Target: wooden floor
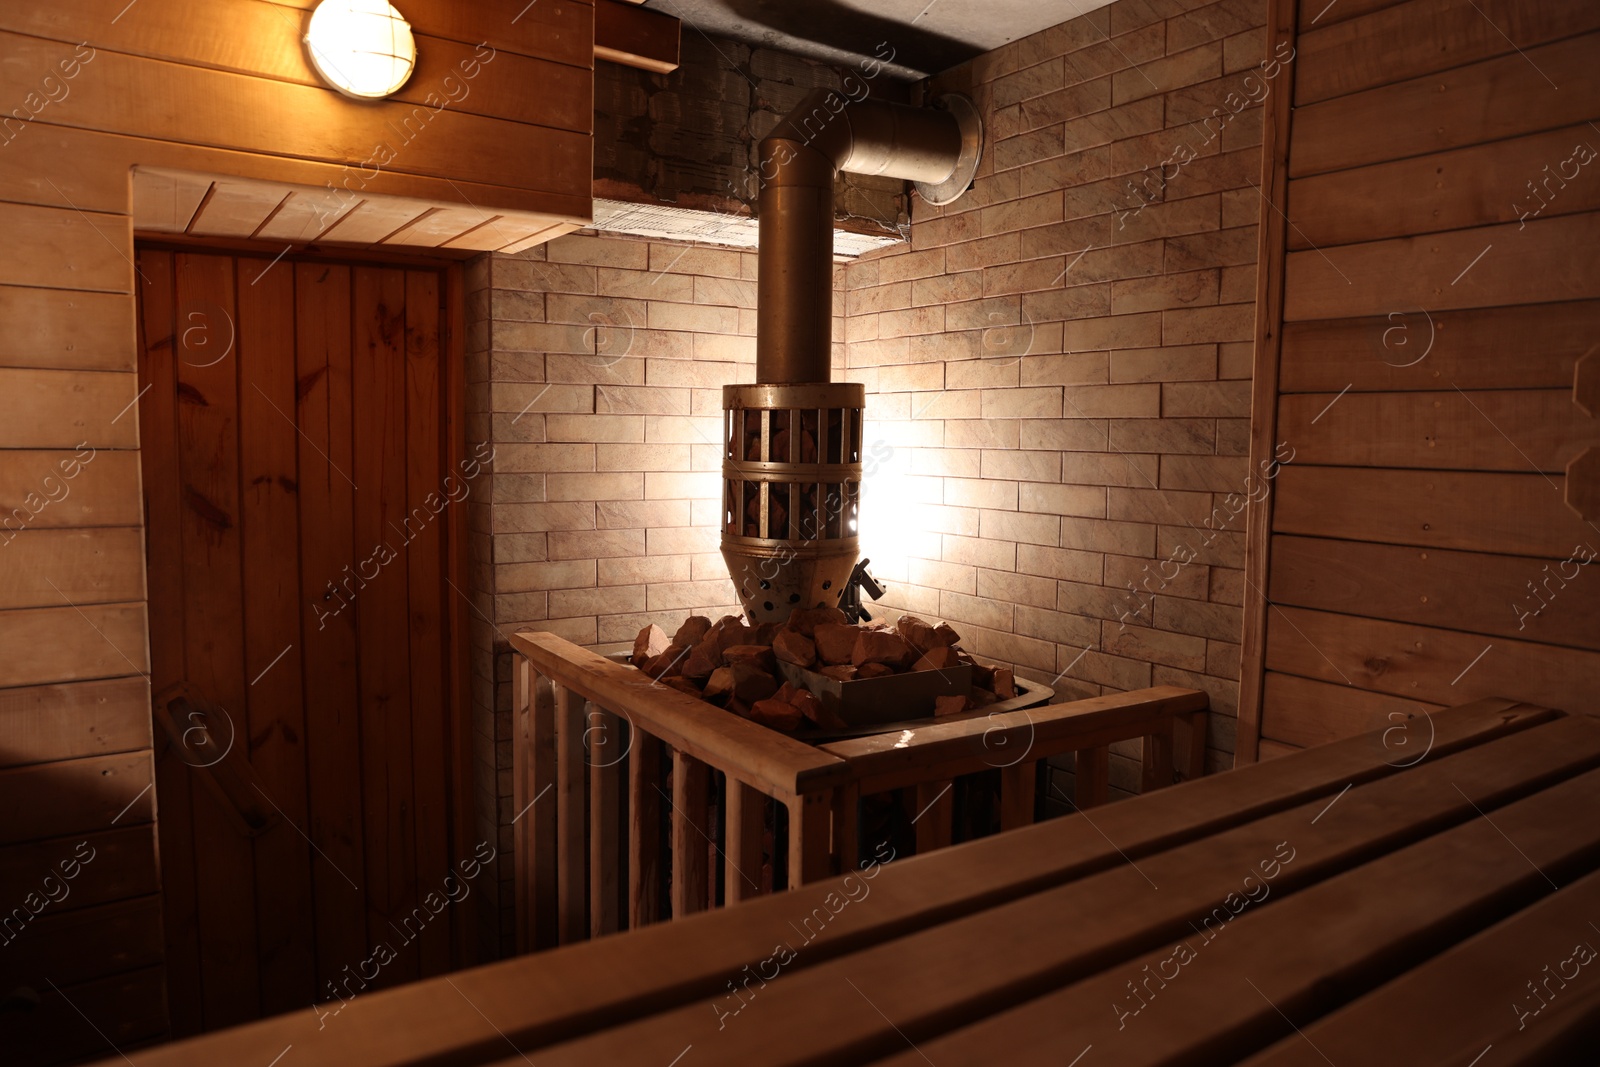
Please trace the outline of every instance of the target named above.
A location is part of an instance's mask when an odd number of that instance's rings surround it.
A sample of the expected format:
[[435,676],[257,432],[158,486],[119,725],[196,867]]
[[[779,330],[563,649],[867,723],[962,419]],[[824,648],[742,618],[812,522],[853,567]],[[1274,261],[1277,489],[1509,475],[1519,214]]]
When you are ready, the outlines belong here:
[[335,1019],[307,1011],[137,1055],[141,1067],[267,1061],[291,1045],[298,1064],[685,1064],[1122,1064],[1469,1064],[1490,1049],[1493,1063],[1579,1063],[1600,1022],[1600,966],[1593,967],[1600,899],[1600,716],[1562,714],[1508,701],[1483,701],[1416,720],[1404,731],[1369,734],[918,858],[872,862],[859,873],[667,924],[357,998]]

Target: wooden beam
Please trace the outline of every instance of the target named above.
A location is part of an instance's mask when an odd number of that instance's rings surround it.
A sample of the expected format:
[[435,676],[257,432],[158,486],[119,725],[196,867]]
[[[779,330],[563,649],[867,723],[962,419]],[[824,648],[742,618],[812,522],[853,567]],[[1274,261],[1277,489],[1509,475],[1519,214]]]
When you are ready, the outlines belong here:
[[635,5],[640,0],[595,0],[595,58],[659,73],[670,73],[679,67],[681,28],[680,19]]

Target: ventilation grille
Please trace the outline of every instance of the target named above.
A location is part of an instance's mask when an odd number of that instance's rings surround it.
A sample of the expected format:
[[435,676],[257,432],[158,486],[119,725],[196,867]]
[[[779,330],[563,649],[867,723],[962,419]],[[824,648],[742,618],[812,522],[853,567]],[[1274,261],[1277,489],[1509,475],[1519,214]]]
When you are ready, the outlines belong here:
[[[756,219],[665,205],[646,205],[602,199],[594,199],[592,229],[605,232],[753,249],[759,244],[759,225]],[[834,253],[836,257],[855,258],[872,251],[901,243],[901,237],[859,234],[835,229]]]

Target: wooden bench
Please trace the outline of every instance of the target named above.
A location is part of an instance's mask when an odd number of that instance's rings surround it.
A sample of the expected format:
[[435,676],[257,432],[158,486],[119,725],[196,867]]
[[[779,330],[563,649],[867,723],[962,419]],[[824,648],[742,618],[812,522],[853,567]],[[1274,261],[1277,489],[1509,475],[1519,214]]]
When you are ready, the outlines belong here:
[[[734,716],[550,633],[513,634],[513,839],[518,949],[524,951],[578,941],[764,895],[773,889],[773,867],[785,867],[780,883],[791,889],[858,866],[858,806],[861,796],[904,788],[916,791],[916,849],[921,854],[952,843],[952,785],[960,775],[999,770],[1001,827],[1008,830],[1033,823],[1038,762],[1070,750],[1079,753],[1078,807],[1105,802],[1109,745],[1143,737],[1145,792],[1200,774],[1203,769],[1207,697],[1198,691],[1163,687],[1013,711],[929,720],[925,726],[813,746]],[[777,841],[775,803],[782,806],[788,847]]]
[[[1497,699],[1435,713],[1426,757],[1401,759],[1377,732],[1153,792],[1090,814],[1068,816],[648,929],[355,997],[354,1010],[327,1019],[308,1009],[134,1055],[141,1067],[265,1062],[289,1048],[300,1067],[408,1067],[412,1065],[725,1064],[1068,1064],[1468,1064],[1493,1045],[1485,1064],[1586,1062],[1600,1004],[1600,967],[1585,965],[1524,1028],[1509,1003],[1587,940],[1600,893],[1600,720]],[[1178,970],[1164,964],[1183,941],[1199,943]],[[792,925],[817,914],[828,916],[809,939]]]

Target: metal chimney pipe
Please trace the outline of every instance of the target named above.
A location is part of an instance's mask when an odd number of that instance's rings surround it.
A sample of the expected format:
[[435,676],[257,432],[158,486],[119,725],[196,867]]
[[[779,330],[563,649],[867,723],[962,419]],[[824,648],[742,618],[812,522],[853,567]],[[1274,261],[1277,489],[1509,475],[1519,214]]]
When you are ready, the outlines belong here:
[[834,181],[838,170],[913,180],[924,199],[936,205],[952,202],[967,189],[979,163],[983,125],[970,99],[954,95],[941,97],[938,110],[867,101],[851,103],[836,92],[814,91],[760,143],[760,160],[757,384],[724,387],[722,553],[752,623],[783,622],[794,609],[837,605],[857,561],[865,389],[860,383],[831,384]]
[[937,206],[954,201],[967,189],[980,161],[982,122],[971,100],[953,93],[940,98],[935,109],[875,101],[852,102],[835,91],[815,90],[760,143],[759,250],[759,294],[757,340],[757,382],[763,384],[813,384],[831,381],[834,182],[837,171],[890,176],[914,182],[924,199]]

